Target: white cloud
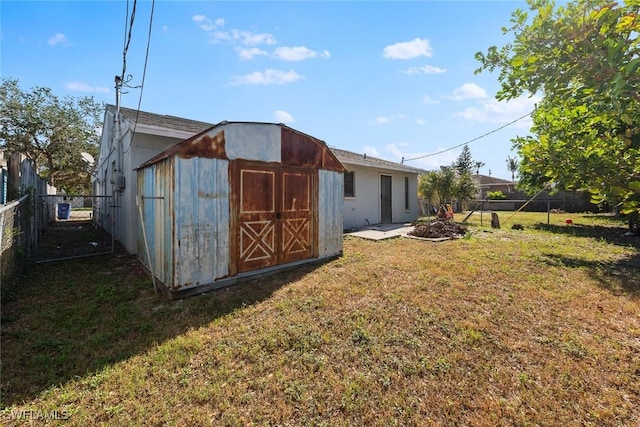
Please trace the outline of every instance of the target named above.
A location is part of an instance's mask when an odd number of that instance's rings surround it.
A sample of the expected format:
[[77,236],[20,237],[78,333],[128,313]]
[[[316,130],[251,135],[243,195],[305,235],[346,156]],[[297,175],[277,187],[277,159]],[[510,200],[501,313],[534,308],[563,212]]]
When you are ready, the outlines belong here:
[[71,45],[70,41],[68,39],[65,35],[61,33],[57,33],[48,40],[48,44],[52,46],[58,46],[56,45],[64,46],[66,47]]
[[[421,168],[427,170],[437,170],[442,166],[449,166],[457,159],[458,155],[453,151],[449,151],[435,155],[430,155],[432,154],[446,149],[446,147],[439,147],[430,152],[418,152],[405,154],[406,159],[416,158],[420,157],[421,158],[404,163],[407,165]],[[421,157],[426,156],[428,157]]]
[[427,95],[426,94],[423,98],[423,103],[426,104],[439,104],[439,101],[431,98]]
[[427,39],[415,38],[414,40],[407,42],[401,42],[388,46],[383,49],[383,57],[390,59],[400,59],[404,60],[416,58],[422,56],[431,57],[432,53],[431,52],[430,41]]
[[398,144],[387,144],[385,147],[385,151],[391,153],[393,161],[399,161],[402,159],[403,155],[402,151],[401,151],[399,146],[405,147],[408,145],[405,143],[400,143]]
[[240,85],[265,85],[276,84],[280,85],[295,82],[304,77],[291,70],[286,72],[280,70],[268,69],[263,72],[255,72],[242,76],[237,76],[231,77],[231,84],[235,86]]
[[213,21],[205,15],[193,15],[192,20],[209,35],[209,42],[214,43],[225,41],[233,43],[238,43],[249,46],[254,46],[264,44],[276,44],[276,39],[272,34],[266,33],[254,33],[250,31],[234,29],[230,31],[224,31],[225,22],[224,19],[219,18]]
[[466,83],[453,91],[453,96],[448,98],[458,101],[469,99],[481,99],[489,97],[486,90],[479,86],[473,83]]
[[272,55],[273,57],[281,60],[294,62],[317,57],[330,58],[330,53],[326,50],[321,53],[315,51],[303,46],[296,47],[279,47],[274,51]]
[[368,156],[380,158],[381,157],[380,153],[375,147],[367,145],[363,147],[363,154],[367,154]]
[[254,47],[250,48],[241,48],[237,49],[238,54],[241,60],[250,60],[254,58],[256,56],[266,56],[267,52],[258,48]]
[[379,124],[387,124],[397,120],[405,120],[409,118],[406,115],[402,114],[394,114],[396,115],[386,116],[380,116],[376,117],[373,121],[369,121],[368,124],[372,125]]
[[285,111],[281,110],[276,110],[274,113],[274,117],[277,123],[286,123],[284,124],[296,122],[295,121],[295,120],[291,114]]
[[[508,123],[530,112],[535,108],[535,104],[542,99],[536,96],[531,97],[522,96],[508,102],[493,99],[483,102],[480,107],[470,107],[454,114],[454,116],[463,118],[463,119],[482,123],[503,124]],[[531,127],[532,123],[531,118],[527,117],[517,122],[516,127],[524,129]]]
[[200,28],[207,32],[211,32],[215,30],[224,26],[224,19],[216,19],[215,21],[211,21],[207,16],[203,15],[195,15],[191,18],[194,22],[198,23]]
[[416,124],[421,125],[425,125],[426,123],[426,121],[422,119],[416,119],[415,122]]
[[250,31],[233,29],[230,34],[230,40],[237,41],[245,45],[253,46],[263,44],[271,45],[276,43],[276,40],[274,36],[268,33],[254,33]]
[[444,73],[448,70],[446,69],[430,65],[426,65],[421,67],[412,67],[402,71],[406,74],[412,75],[417,74],[439,74]]
[[110,93],[110,89],[108,87],[98,86],[92,86],[86,83],[82,82],[70,82],[65,85],[66,89],[70,91],[82,92],[93,93],[102,93],[106,94]]
[[169,27],[165,25],[164,25],[160,28],[162,28],[163,32],[167,32],[169,29]]

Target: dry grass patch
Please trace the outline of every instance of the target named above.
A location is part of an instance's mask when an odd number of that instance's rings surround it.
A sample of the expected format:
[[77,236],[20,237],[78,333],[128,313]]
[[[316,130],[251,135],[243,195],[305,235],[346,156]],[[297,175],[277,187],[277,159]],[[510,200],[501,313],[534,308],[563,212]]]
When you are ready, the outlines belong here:
[[[311,267],[177,302],[163,302],[151,294],[149,281],[127,269],[108,276],[108,266],[88,260],[36,270],[29,277],[30,282],[3,305],[3,314],[12,312],[9,324],[3,323],[2,359],[4,418],[11,423],[25,422],[24,411],[65,411],[65,425],[614,425],[640,424],[640,260],[638,240],[621,238],[624,229],[604,220],[593,236],[527,225],[524,231],[477,229],[464,239],[435,243],[405,239],[377,242],[346,238],[344,257],[318,267]],[[64,341],[69,348],[63,356],[48,349],[44,336],[55,329],[74,333],[79,345]],[[82,312],[82,326],[62,324],[63,314]],[[63,271],[74,276],[73,286],[54,278]],[[49,314],[43,318],[34,301],[44,302]],[[78,351],[96,341],[102,345],[84,353]],[[113,282],[97,283],[118,276]]]

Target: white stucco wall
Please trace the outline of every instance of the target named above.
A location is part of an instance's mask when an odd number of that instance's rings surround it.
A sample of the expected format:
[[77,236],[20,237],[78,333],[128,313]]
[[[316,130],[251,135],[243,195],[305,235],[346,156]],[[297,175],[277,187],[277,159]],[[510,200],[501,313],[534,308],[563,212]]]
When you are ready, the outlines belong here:
[[[136,133],[135,138],[131,141],[131,128],[132,124],[125,121],[121,132],[122,145],[120,150],[116,139],[117,130],[114,124],[114,113],[106,111],[97,172],[96,193],[102,196],[112,196],[112,199],[100,199],[100,224],[108,231],[131,253],[137,254],[137,234],[138,216],[135,197],[137,193],[137,176],[134,168],[161,152],[181,141],[183,139]],[[118,175],[124,176],[124,189],[118,189]]]
[[[412,222],[418,218],[419,210],[417,191],[417,174],[370,168],[343,163],[347,172],[354,172],[355,197],[344,197],[344,225],[346,229],[356,228],[370,224],[378,224],[381,220],[381,175],[392,176],[392,223]],[[405,177],[409,177],[409,210],[405,209]]]

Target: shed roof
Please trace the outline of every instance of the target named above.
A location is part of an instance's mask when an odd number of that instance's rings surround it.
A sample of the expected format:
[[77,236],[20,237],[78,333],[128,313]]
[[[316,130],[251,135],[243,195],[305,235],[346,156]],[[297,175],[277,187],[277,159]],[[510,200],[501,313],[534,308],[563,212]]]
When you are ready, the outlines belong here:
[[427,171],[422,169],[406,165],[399,163],[377,158],[366,155],[331,147],[331,150],[341,163],[388,170],[410,173],[421,174],[427,173]]
[[[172,146],[148,160],[135,169],[139,170],[175,155],[185,158],[202,157],[226,159],[224,127],[228,125],[253,125],[276,126],[281,129],[281,162],[290,166],[304,166],[343,172],[344,168],[336,156],[329,148],[324,141],[280,123],[252,122],[230,122],[224,121],[206,129],[199,133]],[[214,135],[213,134],[217,129],[222,129]],[[308,148],[303,149],[304,145]]]

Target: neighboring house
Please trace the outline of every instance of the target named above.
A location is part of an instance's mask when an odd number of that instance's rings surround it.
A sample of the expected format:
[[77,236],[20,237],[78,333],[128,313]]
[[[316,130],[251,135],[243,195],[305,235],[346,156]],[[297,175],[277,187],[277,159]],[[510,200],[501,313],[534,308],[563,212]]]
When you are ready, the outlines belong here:
[[417,176],[427,172],[421,169],[344,150],[332,148],[333,152],[346,169],[344,176],[344,223],[345,229],[355,229],[369,224],[388,223],[401,223],[415,221],[419,215],[419,204],[417,192]]
[[229,285],[239,279],[338,256],[342,253],[343,167],[324,142],[281,124],[244,122],[222,122],[168,149],[137,167],[138,189],[137,201],[140,226],[138,236],[138,255],[171,296],[183,296]]
[[515,191],[516,182],[490,176],[479,174],[475,174],[474,178],[478,185],[479,193],[476,197],[481,200],[487,197],[487,193],[491,192],[502,191],[505,195],[514,191]]

